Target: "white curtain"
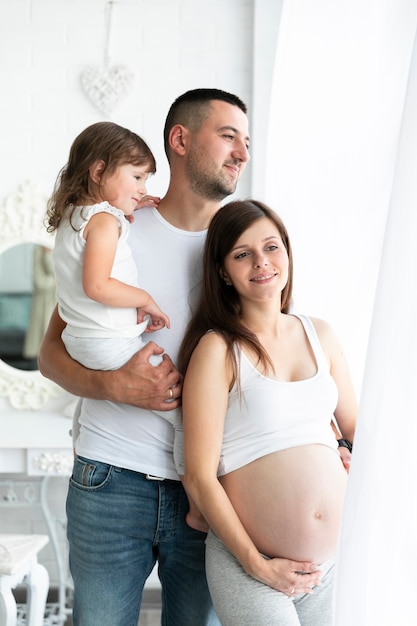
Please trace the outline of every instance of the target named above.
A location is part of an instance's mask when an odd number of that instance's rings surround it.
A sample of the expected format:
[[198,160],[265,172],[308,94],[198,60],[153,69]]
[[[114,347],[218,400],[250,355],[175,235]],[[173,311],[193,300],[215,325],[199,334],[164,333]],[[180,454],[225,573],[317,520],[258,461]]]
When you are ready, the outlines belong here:
[[417,48],[415,43],[411,65],[392,194],[377,288],[354,453],[344,514],[338,559],[336,598],[336,626],[415,626],[417,622],[416,589],[417,535],[417,486],[416,473],[417,427]]
[[295,305],[297,310],[326,319],[334,326],[347,352],[358,395],[361,387],[382,245],[390,197],[416,19],[417,0],[284,0],[279,28],[271,98],[269,130],[267,134],[265,196],[267,201],[283,218],[289,229],[295,253]]
[[417,20],[417,0],[284,0],[276,53],[267,150],[266,200],[286,221],[295,249],[295,305],[298,310],[327,319],[334,327],[345,345],[360,400],[359,420],[338,553],[335,626],[415,626],[417,622],[415,562],[417,555],[417,482],[414,469],[417,444],[417,53],[413,49]]

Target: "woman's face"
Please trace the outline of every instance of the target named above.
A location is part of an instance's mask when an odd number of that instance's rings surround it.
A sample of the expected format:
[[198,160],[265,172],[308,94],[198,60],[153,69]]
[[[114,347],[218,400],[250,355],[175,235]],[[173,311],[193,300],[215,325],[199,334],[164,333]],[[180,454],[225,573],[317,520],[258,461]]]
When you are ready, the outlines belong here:
[[240,296],[241,300],[267,300],[279,297],[288,280],[289,261],[287,252],[277,227],[274,222],[265,217],[257,220],[238,238],[230,252],[226,256],[222,273],[224,280],[232,284]]

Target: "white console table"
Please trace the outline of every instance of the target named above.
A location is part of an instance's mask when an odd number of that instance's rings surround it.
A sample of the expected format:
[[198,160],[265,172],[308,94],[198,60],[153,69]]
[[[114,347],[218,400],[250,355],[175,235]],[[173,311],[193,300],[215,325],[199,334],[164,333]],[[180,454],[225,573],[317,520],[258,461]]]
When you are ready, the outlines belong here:
[[[59,413],[47,411],[18,411],[8,412],[0,410],[0,512],[2,507],[31,507],[38,506],[42,511],[53,548],[58,570],[59,596],[57,611],[51,619],[53,624],[64,623],[68,613],[67,600],[69,589],[69,580],[66,554],[63,554],[56,529],[59,524],[64,525],[65,521],[53,515],[48,504],[48,491],[52,481],[61,476],[66,481],[71,472],[73,457],[71,438],[69,432],[72,421]],[[45,624],[49,623],[46,618]]]

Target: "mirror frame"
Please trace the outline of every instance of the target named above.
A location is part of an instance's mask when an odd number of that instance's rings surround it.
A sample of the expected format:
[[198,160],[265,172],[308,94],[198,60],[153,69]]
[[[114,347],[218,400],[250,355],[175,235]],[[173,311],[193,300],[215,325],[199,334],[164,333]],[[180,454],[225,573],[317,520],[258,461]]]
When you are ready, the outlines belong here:
[[[43,193],[35,182],[28,180],[20,185],[17,191],[7,196],[0,207],[0,254],[13,247],[25,243],[33,243],[53,248],[54,242],[53,236],[47,232],[44,222],[48,197]],[[65,392],[57,385],[44,377],[38,370],[32,371],[20,370],[9,365],[0,359],[0,396],[7,398],[12,406],[17,409],[40,409],[52,398],[60,395]]]

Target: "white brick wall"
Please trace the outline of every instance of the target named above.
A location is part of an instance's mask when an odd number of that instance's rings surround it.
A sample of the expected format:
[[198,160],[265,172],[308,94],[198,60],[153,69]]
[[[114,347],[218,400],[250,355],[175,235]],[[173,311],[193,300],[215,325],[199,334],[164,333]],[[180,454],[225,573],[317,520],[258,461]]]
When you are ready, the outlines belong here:
[[[33,179],[49,195],[59,170],[65,163],[71,141],[84,127],[96,121],[110,119],[139,133],[148,141],[156,156],[158,169],[149,186],[151,192],[162,196],[166,188],[168,171],[163,150],[162,128],[169,105],[179,95],[188,89],[204,86],[221,88],[236,93],[251,107],[253,2],[248,0],[118,0],[113,4],[111,36],[109,43],[109,65],[121,64],[130,66],[136,75],[133,89],[111,116],[104,115],[89,101],[80,84],[80,73],[88,65],[104,66],[107,0],[0,0],[0,152],[1,158],[0,203],[26,179]],[[39,510],[0,508],[0,532],[44,532],[43,520]],[[51,545],[42,551],[41,560],[49,569],[52,583],[56,581],[56,572]],[[58,481],[52,505],[63,512],[66,487],[64,481]],[[249,195],[250,176],[247,172],[238,192],[243,196]]]
[[[167,188],[168,170],[163,149],[162,132],[165,116],[172,101],[189,88],[216,87],[238,94],[248,105],[251,124],[257,135],[252,144],[258,166],[253,187],[263,190],[264,146],[275,39],[281,0],[116,0],[113,7],[111,35],[109,43],[109,65],[123,64],[131,67],[135,74],[133,89],[111,116],[105,116],[89,101],[80,84],[80,74],[86,66],[104,66],[107,0],[0,0],[0,210],[5,196],[14,192],[24,180],[33,179],[47,195],[51,192],[57,173],[65,163],[71,142],[80,131],[93,122],[110,119],[139,133],[147,140],[157,159],[158,171],[149,183],[149,192],[162,196]],[[42,516],[38,510],[0,508],[0,532],[45,532]],[[57,480],[50,505],[62,517],[66,492],[65,480]],[[255,169],[251,163],[238,187],[238,197],[249,197]],[[47,545],[39,558],[48,568],[53,585],[57,579],[52,549]],[[253,66],[258,72],[254,81]]]
[[[139,133],[148,141],[157,158],[158,172],[151,182],[150,190],[159,195],[164,193],[167,183],[167,170],[162,141],[162,128],[169,105],[180,94],[190,88],[213,86],[237,93],[250,107],[252,79],[252,0],[117,0],[113,5],[111,34],[109,44],[109,65],[123,64],[131,67],[136,75],[133,89],[111,116],[102,115],[85,96],[80,83],[80,74],[86,66],[103,67],[104,61],[108,0],[0,0],[0,146],[1,156],[0,201],[26,178],[34,178],[48,194],[59,170],[65,163],[71,142],[82,129],[95,121],[110,119]],[[243,195],[247,195],[249,175],[240,187]]]

